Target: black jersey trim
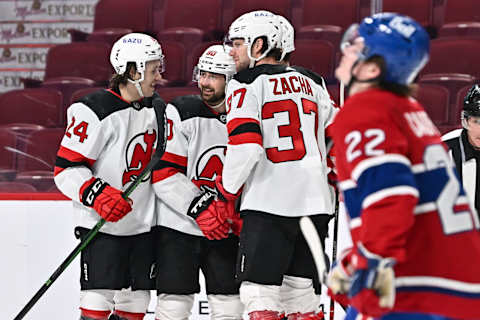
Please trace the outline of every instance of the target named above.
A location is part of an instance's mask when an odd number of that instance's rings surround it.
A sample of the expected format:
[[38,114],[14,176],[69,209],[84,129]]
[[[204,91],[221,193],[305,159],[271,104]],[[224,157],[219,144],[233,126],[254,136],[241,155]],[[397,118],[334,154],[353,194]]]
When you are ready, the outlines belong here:
[[244,133],[251,132],[261,134],[261,132],[259,124],[250,122],[248,123],[244,123],[240,125],[230,132],[229,135],[230,136],[238,135]]
[[262,65],[249,69],[245,69],[234,75],[234,79],[242,83],[249,84],[256,80],[255,79],[261,75],[271,75],[282,74],[290,72],[295,71],[313,80],[317,84],[323,87],[324,81],[322,77],[318,74],[310,70],[300,66],[294,66],[290,67],[283,65],[262,64]]
[[212,111],[204,102],[199,95],[187,95],[183,96],[180,96],[172,100],[170,103],[172,105],[176,108],[179,114],[182,121],[192,118],[200,117],[201,118],[212,118],[217,119],[221,121],[220,117],[225,114],[217,114]]
[[306,68],[299,66],[292,66],[291,68],[300,73],[308,77],[314,81],[314,82],[322,87],[323,87],[325,83],[323,77],[318,74],[315,72]]
[[79,167],[83,166],[89,169],[91,169],[90,165],[85,161],[74,162],[66,159],[62,157],[57,157],[59,156],[56,157],[55,166],[58,167],[65,169],[73,167]]
[[148,108],[152,108],[152,101],[155,99],[161,99],[159,95],[156,93],[151,97],[145,98],[141,100],[129,103],[122,99],[116,94],[102,88],[101,90],[91,93],[83,97],[76,101],[82,103],[92,110],[97,116],[100,121],[104,119],[115,112],[123,110],[132,107],[138,110],[142,109],[143,107]]
[[187,170],[187,167],[179,165],[173,162],[162,160],[160,160],[155,166],[153,170],[156,171],[156,170],[160,170],[168,168],[173,168],[179,170],[181,173],[186,174]]

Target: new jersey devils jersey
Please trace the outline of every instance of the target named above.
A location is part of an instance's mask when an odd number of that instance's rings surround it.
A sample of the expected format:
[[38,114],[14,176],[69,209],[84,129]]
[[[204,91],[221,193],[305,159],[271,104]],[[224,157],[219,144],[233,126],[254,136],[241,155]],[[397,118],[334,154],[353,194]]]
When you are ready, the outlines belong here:
[[[113,187],[124,191],[128,186],[149,162],[156,146],[158,135],[158,127],[152,98],[147,98],[130,104],[124,100],[116,93],[110,90],[102,90],[86,96],[69,107],[67,113],[68,125],[57,155],[55,171],[55,183],[62,192],[73,200],[74,209],[78,216],[78,225],[87,228],[93,227],[101,217],[91,208],[85,206],[80,203],[80,187],[93,176],[103,179]],[[154,222],[155,195],[151,186],[150,175],[147,175],[132,193],[130,197],[133,201],[132,211],[119,221],[114,223],[107,222],[102,228],[101,232],[116,235],[131,235],[149,231]],[[163,103],[156,94],[155,100]]]
[[224,186],[227,192],[235,193],[243,186],[241,210],[254,210],[284,216],[298,216],[318,214],[331,214],[333,209],[327,178],[325,135],[325,129],[331,122],[336,110],[326,90],[320,85],[323,81],[320,77],[314,79],[315,75],[300,68],[295,69],[281,65],[262,65],[239,72],[228,84],[227,97],[227,127],[229,136],[227,153],[222,176]]
[[396,299],[393,311],[430,313],[457,319],[480,319],[480,273],[477,268],[480,263],[480,239],[478,218],[472,211],[438,131],[417,101],[377,89],[371,89],[350,97],[336,116],[332,129],[340,189],[343,194],[349,217],[354,245],[361,243],[371,252],[384,257],[392,257],[397,261],[395,268]]
[[215,179],[222,171],[227,142],[226,115],[217,113],[203,102],[199,95],[190,95],[176,98],[167,107],[167,115],[169,130],[166,150],[161,161],[153,173],[153,183],[155,191],[158,197],[157,224],[190,234],[204,236],[195,221],[187,215],[187,210],[193,198],[199,194],[201,189],[215,191]]

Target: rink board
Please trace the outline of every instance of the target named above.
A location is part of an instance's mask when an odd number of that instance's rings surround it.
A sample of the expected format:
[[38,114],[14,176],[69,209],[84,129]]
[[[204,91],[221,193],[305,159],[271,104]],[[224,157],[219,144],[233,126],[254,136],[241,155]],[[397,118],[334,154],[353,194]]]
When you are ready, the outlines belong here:
[[[0,272],[3,284],[0,293],[0,319],[12,319],[51,275],[78,243],[73,234],[74,221],[71,202],[59,200],[0,200],[0,251],[3,257],[0,266]],[[78,256],[32,309],[24,319],[29,320],[54,319],[78,319],[79,282]],[[209,310],[204,288],[202,276],[202,292],[196,296],[191,319],[205,320],[209,318]],[[344,223],[340,223],[339,234],[339,251],[351,242],[347,235]],[[152,299],[146,320],[154,320],[155,295]],[[337,306],[335,310],[335,319],[343,319],[343,311]],[[325,310],[329,310],[330,300],[323,296],[321,302],[324,306]],[[327,241],[326,247],[327,253],[331,255],[331,236]],[[343,209],[340,221],[344,222]],[[334,227],[332,221],[330,228]]]

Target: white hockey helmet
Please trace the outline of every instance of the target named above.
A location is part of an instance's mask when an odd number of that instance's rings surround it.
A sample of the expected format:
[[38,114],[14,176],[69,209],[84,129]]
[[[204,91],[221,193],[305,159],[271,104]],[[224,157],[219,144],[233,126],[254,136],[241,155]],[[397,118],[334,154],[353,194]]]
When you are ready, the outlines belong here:
[[140,73],[141,77],[139,80],[130,80],[128,81],[134,84],[142,97],[143,97],[143,92],[141,91],[140,82],[144,80],[146,64],[148,61],[159,60],[161,63],[160,72],[164,72],[164,56],[160,45],[156,39],[148,35],[140,33],[130,33],[125,35],[115,42],[112,48],[110,56],[110,61],[117,74],[122,74],[126,72],[127,64],[129,62],[133,62],[136,66],[136,70]]
[[277,16],[282,27],[282,33],[283,31],[281,44],[282,46],[282,53],[281,60],[283,60],[286,54],[294,51],[295,50],[294,39],[294,29],[290,22],[284,17],[280,15],[277,15]]
[[193,77],[194,82],[199,80],[200,72],[203,71],[225,75],[226,83],[230,80],[236,72],[236,67],[235,62],[231,56],[226,53],[224,47],[221,45],[213,45],[206,49],[199,59],[197,66],[194,68]]
[[[275,48],[282,48],[282,27],[277,16],[271,12],[262,10],[246,13],[236,19],[231,25],[226,40],[230,42],[236,39],[244,39],[246,45],[248,45],[247,52],[248,56],[250,59],[250,69],[254,66],[255,62],[265,57],[269,51]],[[251,49],[252,45],[256,39],[263,36],[267,38],[267,50],[259,57],[254,59],[251,55]]]

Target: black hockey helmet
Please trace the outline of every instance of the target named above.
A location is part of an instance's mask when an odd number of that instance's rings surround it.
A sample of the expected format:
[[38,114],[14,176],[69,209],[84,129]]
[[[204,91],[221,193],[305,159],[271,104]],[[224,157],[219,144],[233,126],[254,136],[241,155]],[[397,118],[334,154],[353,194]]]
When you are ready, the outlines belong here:
[[464,118],[472,116],[476,117],[480,117],[480,87],[478,84],[474,84],[469,90],[466,95],[464,99],[463,106],[463,116]]

